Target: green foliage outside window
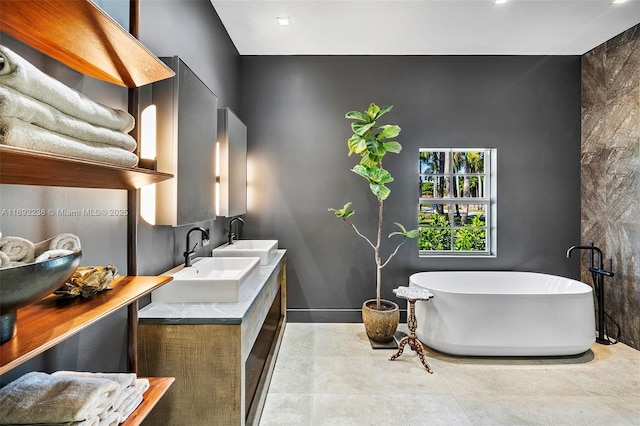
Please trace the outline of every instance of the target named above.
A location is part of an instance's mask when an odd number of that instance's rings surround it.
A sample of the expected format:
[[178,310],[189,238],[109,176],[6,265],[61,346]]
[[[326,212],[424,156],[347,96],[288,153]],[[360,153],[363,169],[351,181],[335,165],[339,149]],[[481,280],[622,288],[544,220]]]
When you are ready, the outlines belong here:
[[480,215],[474,215],[470,221],[460,227],[451,228],[448,216],[447,214],[420,214],[420,228],[419,249],[426,251],[452,251],[452,231],[453,233],[453,251],[482,251],[486,250],[486,224]]

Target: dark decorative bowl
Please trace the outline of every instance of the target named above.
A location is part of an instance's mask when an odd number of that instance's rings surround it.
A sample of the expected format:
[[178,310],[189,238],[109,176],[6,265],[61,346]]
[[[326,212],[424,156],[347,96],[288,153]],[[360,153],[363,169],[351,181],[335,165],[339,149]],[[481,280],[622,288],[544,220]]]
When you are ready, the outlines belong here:
[[16,310],[37,301],[61,287],[67,279],[71,277],[79,265],[81,256],[81,250],[68,255],[40,262],[0,269],[0,345],[11,339],[16,334]]

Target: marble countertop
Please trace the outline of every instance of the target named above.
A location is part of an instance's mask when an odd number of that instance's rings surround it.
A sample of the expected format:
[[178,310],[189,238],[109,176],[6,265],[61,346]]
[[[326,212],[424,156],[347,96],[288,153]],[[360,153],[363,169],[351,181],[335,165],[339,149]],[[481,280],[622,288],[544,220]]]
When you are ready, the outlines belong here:
[[274,257],[268,265],[259,265],[241,286],[239,290],[239,300],[235,303],[151,303],[140,310],[138,314],[139,323],[144,324],[241,324],[244,318],[263,289],[265,285],[276,271],[279,264],[285,255],[287,250],[279,249]]

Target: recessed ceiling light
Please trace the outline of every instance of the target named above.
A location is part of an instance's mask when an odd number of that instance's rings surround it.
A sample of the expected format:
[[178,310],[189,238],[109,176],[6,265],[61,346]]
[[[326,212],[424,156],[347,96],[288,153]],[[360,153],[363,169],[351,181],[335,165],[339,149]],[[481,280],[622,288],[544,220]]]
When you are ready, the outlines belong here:
[[613,4],[620,4],[626,2],[626,0],[613,0],[612,3]]
[[291,22],[291,18],[289,17],[277,17],[276,19],[279,25],[282,26],[289,26]]
[[508,0],[494,0],[494,4],[503,4],[507,3]]

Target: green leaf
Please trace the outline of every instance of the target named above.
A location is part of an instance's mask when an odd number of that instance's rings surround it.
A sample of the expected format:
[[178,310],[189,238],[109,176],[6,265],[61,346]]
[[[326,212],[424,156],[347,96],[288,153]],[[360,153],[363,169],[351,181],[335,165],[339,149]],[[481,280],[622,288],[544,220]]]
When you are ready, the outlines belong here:
[[393,105],[389,105],[391,106],[386,106],[380,107],[380,109],[375,118],[376,119],[377,119],[385,114],[390,111],[393,107]]
[[370,120],[374,120],[380,111],[380,107],[374,103],[371,103],[369,106],[367,112],[366,110],[366,114],[372,119]]
[[394,179],[390,173],[386,170],[382,168],[375,167],[370,170],[370,174],[371,178],[370,179],[374,182],[383,184],[393,182]]
[[419,235],[419,229],[414,229],[406,232],[406,237],[409,238],[413,239],[418,237]]
[[366,122],[370,122],[371,120],[368,115],[362,112],[358,111],[350,111],[345,114],[345,118],[350,119],[352,119]]
[[352,153],[360,154],[367,149],[367,147],[366,140],[362,138],[363,137],[357,135],[353,135],[348,141],[349,152],[349,156]]
[[394,224],[400,228],[403,235],[406,234],[406,228],[401,224],[397,222],[394,222]]
[[375,121],[370,123],[356,122],[358,121],[351,123],[351,127],[354,133],[360,136],[362,136],[368,131],[375,125]]
[[369,172],[370,168],[365,166],[361,164],[355,165],[352,169],[353,172],[368,180],[370,180],[370,174]]
[[347,218],[355,214],[354,210],[350,209],[350,207],[352,203],[351,202],[347,202],[342,209],[337,209],[329,208],[328,211],[330,211],[334,212],[335,216],[341,218]]
[[365,166],[368,167],[375,167],[381,162],[382,158],[382,156],[378,155],[371,154],[371,153],[367,151],[363,156],[360,162],[360,164]]
[[389,142],[385,142],[382,144],[387,152],[391,152],[397,154],[401,152],[402,148],[401,144],[395,141],[391,141]]
[[380,156],[382,157],[386,151],[384,148],[383,144],[381,143],[373,137],[366,139],[366,146],[368,150],[371,154]]
[[374,182],[370,183],[370,188],[372,192],[377,198],[381,200],[385,200],[389,195],[391,191],[383,184],[372,183]]
[[401,231],[396,231],[389,234],[388,238],[390,238],[395,235],[401,235],[406,238],[412,238],[410,239],[417,238],[419,235],[419,230],[417,229],[412,230],[408,231],[406,229],[402,224],[395,222],[395,224],[399,227]]
[[393,138],[399,135],[401,130],[401,128],[397,125],[385,125],[378,127],[383,130],[375,136],[378,141],[385,139]]
[[374,167],[367,167],[360,164],[353,167],[352,171],[357,174],[368,180],[370,183],[381,184],[392,182],[394,179],[388,171],[382,168]]

